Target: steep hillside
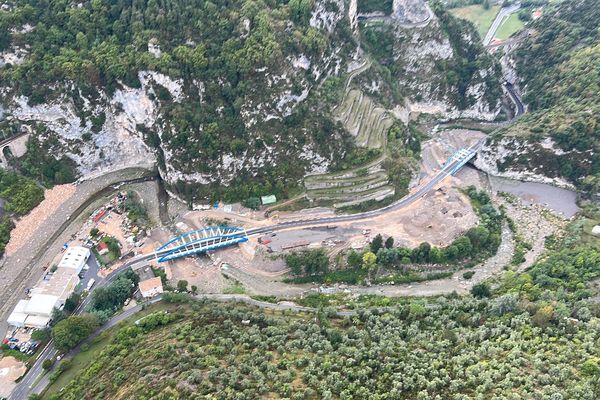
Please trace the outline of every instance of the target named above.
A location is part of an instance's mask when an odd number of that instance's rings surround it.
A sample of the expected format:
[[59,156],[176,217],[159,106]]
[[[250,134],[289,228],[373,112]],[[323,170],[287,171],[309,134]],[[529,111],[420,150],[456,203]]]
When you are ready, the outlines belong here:
[[514,125],[503,131],[488,143],[484,156],[477,161],[480,166],[494,173],[537,180],[550,180],[563,185],[573,184],[584,190],[600,192],[600,106],[600,75],[600,47],[599,43],[600,11],[597,0],[577,0],[562,3],[555,7],[545,10],[543,17],[531,25],[529,30],[521,35],[522,41],[510,55],[510,63],[515,65],[519,79],[518,83],[524,92],[524,100],[528,105],[529,112]]
[[[499,114],[502,91],[498,83],[501,76],[500,65],[482,47],[478,34],[470,23],[454,17],[439,4],[434,2],[433,9],[435,15],[421,23],[413,23],[420,14],[415,17],[414,7],[405,9],[399,5],[391,19],[374,19],[365,21],[361,30],[363,42],[378,63],[370,74],[362,74],[357,81],[366,92],[376,97],[385,105],[395,109],[396,115],[406,120],[406,113],[417,112],[436,113],[448,118],[470,118],[492,120]],[[405,23],[409,10],[411,10],[409,22]],[[404,3],[420,3],[418,0]],[[421,2],[421,7],[426,9],[426,5]]]
[[[343,162],[355,145],[376,146],[389,123],[379,133],[362,132],[358,143],[331,112],[340,103],[346,74],[373,53],[379,62],[369,74],[374,79],[357,84],[376,97],[376,101],[404,115],[413,102],[415,110],[490,119],[497,113],[500,105],[485,80],[499,87],[488,58],[481,58],[470,30],[445,14],[412,27],[402,24],[427,11],[421,0],[394,2],[393,13],[396,46],[392,53],[394,67],[389,69],[375,47],[369,44],[366,54],[358,49],[356,32],[349,22],[356,19],[356,2],[340,0],[288,1],[220,0],[216,2],[172,0],[156,1],[85,1],[74,3],[55,0],[19,0],[7,4],[0,16],[2,116],[7,129],[17,132],[26,124],[35,131],[20,169],[33,176],[44,166],[52,165],[44,180],[60,182],[130,165],[157,165],[169,188],[188,200],[224,199],[231,200],[271,192],[283,196],[306,174],[324,173]],[[468,77],[452,72],[465,65],[469,68]],[[382,103],[388,86],[395,96]]]
[[[6,53],[24,54],[19,60],[1,71],[5,107],[16,121],[36,122],[42,144],[56,155],[65,154],[76,163],[81,175],[121,165],[158,163],[168,183],[228,184],[247,175],[267,185],[283,177],[292,179],[316,168],[326,168],[332,158],[341,158],[345,147],[344,133],[335,127],[331,120],[305,101],[315,86],[339,71],[354,46],[343,28],[335,29],[345,18],[344,2],[324,2],[313,7],[310,2],[270,3],[247,1],[221,2],[219,6],[211,2],[170,0],[161,3],[117,1],[110,4],[91,1],[77,5],[60,1],[37,2],[19,1],[2,19],[12,33],[4,44]],[[176,187],[180,193],[189,191],[184,187]]]
[[[492,299],[460,298],[418,299],[398,299],[364,296],[354,299],[356,313],[346,311],[349,317],[337,317],[332,307],[309,316],[290,312],[263,311],[245,306],[198,302],[150,314],[135,324],[120,326],[110,341],[101,339],[104,346],[95,345],[63,368],[70,379],[64,379],[43,398],[67,400],[100,398],[205,399],[448,399],[465,398],[566,399],[591,400],[597,398],[599,368],[597,351],[598,309],[584,301],[574,302],[537,300],[534,293],[543,291],[530,278],[513,279],[513,292]],[[389,306],[363,310],[364,302]],[[313,301],[330,302],[328,297],[312,295]]]

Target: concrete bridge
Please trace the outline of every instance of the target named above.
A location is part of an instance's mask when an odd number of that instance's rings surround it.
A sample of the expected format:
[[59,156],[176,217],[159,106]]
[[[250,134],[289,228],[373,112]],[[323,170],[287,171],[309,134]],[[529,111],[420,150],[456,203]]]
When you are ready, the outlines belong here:
[[27,143],[29,139],[31,133],[27,132],[4,140],[0,142],[0,166],[6,169],[9,165],[9,160],[13,158],[17,158],[21,157],[26,153],[27,149]]

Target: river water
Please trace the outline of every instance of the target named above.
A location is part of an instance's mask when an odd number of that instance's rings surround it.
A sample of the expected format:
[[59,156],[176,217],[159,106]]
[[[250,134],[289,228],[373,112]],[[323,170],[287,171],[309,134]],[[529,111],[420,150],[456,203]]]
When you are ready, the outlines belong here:
[[547,184],[528,182],[523,182],[499,177],[489,176],[493,191],[502,191],[510,193],[520,198],[526,204],[540,204],[563,215],[567,218],[573,217],[579,210],[576,201],[577,197],[575,192]]

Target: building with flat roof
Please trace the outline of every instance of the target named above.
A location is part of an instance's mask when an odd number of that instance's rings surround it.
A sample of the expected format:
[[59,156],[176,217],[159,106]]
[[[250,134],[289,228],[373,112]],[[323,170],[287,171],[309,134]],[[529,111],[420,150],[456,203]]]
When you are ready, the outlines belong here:
[[25,307],[25,313],[32,315],[36,315],[46,317],[50,317],[53,309],[57,304],[59,300],[57,296],[46,294],[33,294],[27,303]]
[[140,281],[138,285],[141,293],[144,298],[150,298],[162,293],[163,293],[163,289],[162,282],[160,277],[155,277],[141,281]]
[[277,200],[275,195],[269,195],[265,196],[261,196],[261,201],[263,205],[273,204],[276,203]]
[[73,246],[66,249],[65,253],[62,258],[58,265],[58,268],[66,268],[75,269],[77,274],[79,274],[85,265],[90,255],[90,251],[88,248],[79,246]]
[[50,321],[53,309],[59,305],[59,298],[56,296],[48,294],[33,294],[29,300],[20,300],[7,320],[7,324],[18,327],[24,327],[43,328],[47,326]]
[[63,305],[67,299],[76,288],[80,281],[79,275],[75,269],[67,268],[59,268],[47,279],[43,279],[31,290],[31,294],[41,294],[57,296],[61,305]]

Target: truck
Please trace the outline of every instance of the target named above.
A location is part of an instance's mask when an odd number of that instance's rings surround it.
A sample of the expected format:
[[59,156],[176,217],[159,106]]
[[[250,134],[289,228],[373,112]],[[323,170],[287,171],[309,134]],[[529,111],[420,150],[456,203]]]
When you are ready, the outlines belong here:
[[86,290],[88,291],[92,288],[95,283],[95,279],[93,278],[89,280],[87,285]]

